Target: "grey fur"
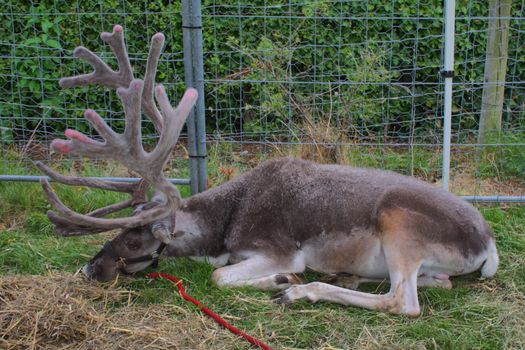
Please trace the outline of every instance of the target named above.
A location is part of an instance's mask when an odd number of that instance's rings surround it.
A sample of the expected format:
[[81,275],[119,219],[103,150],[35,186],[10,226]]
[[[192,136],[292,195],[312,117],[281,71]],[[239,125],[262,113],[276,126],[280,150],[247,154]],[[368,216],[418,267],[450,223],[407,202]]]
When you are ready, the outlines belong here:
[[[424,215],[427,226],[417,230],[423,239],[434,241],[458,250],[463,255],[478,254],[484,249],[492,233],[478,210],[466,201],[422,181],[393,172],[336,165],[323,165],[292,158],[284,158],[266,162],[232,181],[182,201],[181,211],[194,213],[207,236],[198,249],[210,256],[218,256],[226,251],[234,253],[243,250],[263,251],[274,256],[287,255],[293,250],[299,249],[305,242],[325,233],[345,232],[349,234],[356,230],[374,233],[376,229],[378,212],[393,207],[406,208]],[[199,251],[193,251],[188,255],[196,255]],[[224,242],[222,246],[216,242]]]
[[[324,165],[293,158],[283,158],[268,161],[231,181],[182,201],[180,208],[174,215],[164,220],[173,232],[174,239],[168,247],[165,256],[203,256],[216,257],[227,253],[231,255],[230,262],[243,260],[237,256],[247,251],[258,252],[275,259],[285,259],[301,249],[307,244],[321,240],[336,242],[344,237],[378,237],[381,233],[378,224],[380,213],[392,208],[405,208],[411,213],[407,222],[409,229],[423,244],[436,243],[465,257],[476,256],[485,251],[494,234],[477,209],[467,202],[449,193],[422,181],[393,172],[336,165]],[[156,206],[163,196],[158,194],[151,202]],[[150,229],[144,226],[143,233],[150,236]],[[135,256],[149,253],[140,249]],[[331,273],[353,271],[325,271]],[[349,251],[348,256],[352,256],[356,252]],[[190,224],[197,228],[186,229]],[[127,236],[125,229],[121,236]]]
[[[93,110],[86,111],[85,116],[105,141],[101,143],[71,129],[65,132],[70,141],[54,140],[50,146],[61,153],[116,160],[143,177],[143,185],[134,186],[88,181],[60,175],[41,165],[41,169],[59,182],[128,192],[133,198],[84,215],[71,210],[62,203],[46,180],[42,184],[50,202],[57,211],[47,213],[59,233],[66,236],[96,233],[108,229],[121,228],[122,232],[84,267],[83,271],[90,278],[107,281],[123,271],[132,273],[145,269],[162,248],[161,241],[169,245],[164,253],[169,256],[211,257],[218,264],[228,262],[232,265],[219,267],[211,276],[218,286],[252,285],[264,289],[287,289],[279,300],[284,303],[306,298],[312,301],[323,300],[416,316],[420,311],[417,295],[417,284],[451,288],[449,276],[473,272],[480,268],[484,277],[491,277],[496,271],[499,262],[492,232],[480,213],[470,204],[427,183],[391,172],[334,165],[322,165],[298,159],[286,158],[268,161],[232,181],[183,201],[177,189],[164,178],[163,169],[177,141],[181,129],[197,98],[196,90],[188,89],[177,108],[172,107],[162,86],[155,87],[156,68],[165,38],[160,32],[153,36],[144,80],[134,79],[121,26],[115,25],[112,33],[102,33],[101,37],[114,51],[119,67],[118,71],[113,70],[90,50],[80,47],[74,53],[94,66],[93,73],[61,79],[62,88],[96,84],[116,88],[124,107],[126,122],[124,134],[116,134]],[[364,281],[390,277],[391,290],[385,295],[372,295],[317,282],[302,285],[295,273],[302,272],[308,266],[327,273],[345,273],[355,275],[352,286]],[[158,145],[149,153],[143,149],[141,136],[141,110],[151,119],[160,135]],[[129,206],[135,207],[132,217],[107,219],[101,217]],[[147,186],[153,186],[158,194],[147,202]]]
[[[173,235],[164,254],[168,256],[210,257],[217,261],[228,259],[229,264],[214,271],[212,278],[219,286],[250,285],[265,289],[286,289],[277,301],[286,304],[305,297],[311,301],[324,300],[415,316],[420,312],[417,296],[417,284],[447,288],[453,286],[447,277],[473,272],[481,268],[483,277],[491,277],[497,270],[498,258],[491,230],[477,209],[467,202],[434,186],[413,178],[386,171],[335,165],[323,165],[292,158],[284,158],[268,161],[229,182],[182,201],[178,210],[161,221],[141,228],[125,229],[111,243],[115,253],[125,258],[148,255],[161,244],[153,244],[151,227],[160,225]],[[304,285],[294,274],[303,271],[306,266],[330,274],[344,273],[354,275],[352,286],[357,287],[360,281],[391,278],[391,291],[383,295],[372,295],[316,282]],[[119,271],[114,261],[102,251],[83,269],[87,276],[99,280],[112,279]],[[162,205],[164,194],[159,194],[143,207]],[[130,266],[126,271],[138,271],[148,265]],[[139,216],[142,209],[137,208],[135,214]]]

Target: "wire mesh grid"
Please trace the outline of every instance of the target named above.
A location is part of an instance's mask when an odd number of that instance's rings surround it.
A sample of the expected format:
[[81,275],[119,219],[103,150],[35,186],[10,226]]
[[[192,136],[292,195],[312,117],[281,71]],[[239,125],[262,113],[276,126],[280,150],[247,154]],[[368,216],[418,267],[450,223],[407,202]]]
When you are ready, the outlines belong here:
[[[203,39],[208,143],[212,150],[220,148],[264,158],[282,154],[291,154],[323,161],[391,169],[435,182],[441,179],[443,94],[442,62],[444,20],[442,1],[422,2],[418,0],[390,1],[247,1],[208,0],[202,3]],[[180,3],[169,1],[107,1],[95,0],[74,3],[56,0],[33,3],[4,2],[1,6],[2,25],[0,76],[0,125],[3,155],[14,146],[36,159],[48,157],[44,146],[67,127],[91,133],[81,114],[85,108],[94,108],[118,129],[122,127],[122,108],[114,92],[95,88],[59,90],[57,84],[59,77],[90,71],[89,65],[72,58],[72,49],[80,44],[90,48],[114,64],[113,55],[98,37],[100,31],[110,31],[114,23],[124,24],[132,63],[139,76],[143,73],[149,37],[159,30],[167,35],[167,46],[159,67],[159,80],[167,86],[174,102],[184,89]],[[524,0],[513,2],[509,25],[509,44],[503,115],[503,136],[490,143],[497,150],[481,161],[477,135],[484,81],[489,15],[488,4],[482,0],[457,2],[452,150],[452,191],[463,194],[520,194],[525,164],[525,109],[524,105],[525,67]],[[145,125],[146,138],[155,139],[151,125]],[[215,152],[220,157],[229,157],[223,153]]]
[[[73,57],[74,48],[81,45],[91,49],[112,67],[117,68],[115,56],[110,49],[100,38],[100,33],[106,31],[111,32],[114,24],[120,24],[124,27],[129,56],[136,77],[144,77],[150,37],[158,31],[164,32],[167,38],[164,52],[158,64],[157,82],[164,84],[172,101],[175,105],[185,89],[181,32],[180,2],[111,2],[98,0],[83,2],[54,1],[32,2],[7,1],[1,4],[2,29],[0,48],[3,59],[0,65],[0,79],[1,99],[0,110],[1,150],[4,160],[3,170],[9,172],[11,157],[13,164],[38,159],[51,160],[48,145],[52,139],[63,137],[63,131],[69,128],[80,130],[97,140],[98,136],[85,120],[83,114],[87,108],[95,109],[115,130],[121,132],[124,125],[123,109],[115,90],[96,86],[63,90],[58,87],[58,80],[63,77],[92,72],[93,68],[86,62]],[[151,122],[144,117],[143,137],[146,143],[153,143],[158,137]],[[55,163],[67,160],[54,157]],[[182,142],[186,139],[186,135],[181,135]],[[29,166],[28,172],[36,170]]]
[[[211,40],[205,41],[207,104],[207,119],[215,123],[216,141],[233,143],[238,148],[265,154],[290,153],[326,162],[339,162],[390,169],[436,182],[441,180],[443,132],[443,79],[440,74],[443,64],[444,30],[443,2],[397,1],[360,1],[264,2],[238,1],[234,3],[215,1],[203,7],[203,22],[212,27]],[[487,2],[469,1],[456,5],[456,59],[453,101],[452,170],[452,191],[471,195],[522,194],[521,182],[525,168],[523,88],[525,75],[523,35],[523,2],[513,4],[510,21],[508,58],[502,134],[484,147],[476,143],[484,83],[484,71],[490,16]]]

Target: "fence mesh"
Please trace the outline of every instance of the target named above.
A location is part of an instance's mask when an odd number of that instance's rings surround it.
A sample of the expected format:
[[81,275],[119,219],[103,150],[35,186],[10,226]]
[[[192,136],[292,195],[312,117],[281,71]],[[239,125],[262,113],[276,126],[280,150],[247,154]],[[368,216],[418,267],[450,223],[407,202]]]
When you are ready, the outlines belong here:
[[[233,153],[258,159],[284,154],[291,154],[323,161],[384,168],[418,176],[432,183],[441,179],[443,100],[443,80],[440,75],[444,37],[443,3],[439,1],[303,1],[299,2],[206,0],[202,3],[207,130],[210,152],[227,162]],[[174,102],[184,89],[180,3],[169,1],[114,1],[88,0],[80,3],[55,0],[35,3],[8,1],[1,4],[0,65],[0,128],[3,155],[14,147],[32,158],[47,158],[46,144],[66,128],[77,128],[87,133],[92,132],[81,116],[85,108],[96,109],[118,129],[123,125],[122,108],[114,92],[97,88],[59,90],[57,82],[60,77],[91,71],[88,65],[72,57],[72,49],[79,44],[89,47],[114,65],[113,55],[98,37],[100,31],[110,31],[114,23],[124,24],[132,62],[139,77],[143,73],[149,38],[159,30],[167,35],[167,46],[159,67],[159,81],[166,84]],[[452,191],[472,195],[520,194],[525,164],[525,16],[525,0],[513,2],[509,27],[509,43],[503,114],[503,133],[492,143],[493,152],[483,156],[477,137],[483,89],[489,18],[487,1],[456,1],[455,67],[452,126]],[[155,138],[151,125],[146,125],[146,138]]]

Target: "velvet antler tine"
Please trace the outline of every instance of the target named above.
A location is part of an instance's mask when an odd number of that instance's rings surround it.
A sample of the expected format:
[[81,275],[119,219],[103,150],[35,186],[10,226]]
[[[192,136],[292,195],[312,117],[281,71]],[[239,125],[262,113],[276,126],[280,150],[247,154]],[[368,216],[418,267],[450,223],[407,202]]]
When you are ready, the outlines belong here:
[[171,111],[172,113],[166,115],[166,123],[175,129],[180,131],[187,117],[193,108],[197,100],[198,96],[197,90],[193,88],[188,88],[185,92],[183,96],[176,109]]
[[106,206],[107,207],[100,208],[86,214],[84,215],[95,217],[101,217],[120,210],[140,204],[147,202],[147,193],[149,185],[143,180],[138,183],[132,184],[133,188],[131,192],[132,198],[123,201],[118,203]]
[[135,79],[131,83],[128,89],[119,88],[117,92],[123,103],[126,119],[124,134],[124,137],[128,143],[130,150],[130,154],[133,156],[142,156],[144,151],[143,150],[141,140],[141,99],[143,86],[143,82],[141,80]]
[[85,215],[93,217],[101,217],[124,209],[133,206],[133,199],[128,199],[121,202],[106,206],[107,207],[99,208],[86,214]]
[[86,60],[98,73],[106,72],[110,72],[114,73],[110,67],[99,57],[97,55],[87,48],[82,46],[78,46],[74,51],[74,56]]
[[84,114],[85,117],[90,123],[100,136],[102,136],[107,143],[111,144],[115,143],[118,138],[118,136],[107,124],[98,114],[97,112],[91,109],[87,109]]
[[90,179],[78,177],[65,176],[56,172],[44,164],[40,162],[36,162],[35,165],[43,172],[52,179],[56,181],[67,185],[80,186],[84,186],[94,188],[119,192],[132,193],[136,190],[138,184],[126,183],[121,183],[108,181],[104,181],[96,179]]
[[[88,235],[107,231],[107,229],[98,227],[77,225],[72,219],[59,215],[55,212],[51,210],[47,212],[47,216],[54,225],[57,233],[63,236],[75,236]],[[102,208],[93,211],[86,215],[94,217],[100,217],[130,207],[132,200],[128,198],[128,200]]]
[[94,73],[90,73],[88,74],[83,74],[71,77],[67,77],[59,79],[59,86],[62,88],[70,88],[74,87],[85,86],[93,84],[95,80],[94,75],[95,77]]
[[181,130],[187,117],[194,106],[198,96],[198,94],[196,90],[192,88],[187,89],[176,109],[173,109],[169,101],[166,93],[164,87],[161,85],[156,88],[156,97],[160,107],[164,116],[165,127],[165,131],[161,134],[158,145],[152,153],[152,157],[163,159],[167,159],[171,150],[175,145],[178,139]]
[[144,79],[144,83],[142,107],[155,126],[158,133],[161,134],[163,126],[163,118],[154,101],[154,91],[158,62],[163,49],[165,38],[162,33],[157,33],[152,37],[150,49],[148,56],[145,75]]
[[166,206],[160,205],[147,210],[143,211],[136,215],[131,217],[106,219],[80,214],[70,209],[62,203],[46,179],[42,179],[41,183],[50,203],[61,215],[77,225],[84,226],[96,227],[107,230],[119,228],[130,228],[144,225],[163,218],[167,216],[170,212]]
[[100,36],[102,40],[106,42],[111,48],[115,55],[116,56],[119,68],[119,73],[122,74],[122,81],[124,86],[128,83],[133,80],[133,74],[132,69],[126,47],[124,37],[124,33],[123,27],[119,25],[115,25],[112,33],[103,32]]
[[152,38],[147,62],[146,71],[144,79],[145,83],[145,90],[148,94],[146,95],[153,97],[153,92],[157,70],[158,62],[164,46],[165,38],[162,33],[156,33]]
[[79,156],[84,156],[95,159],[100,158],[111,158],[115,155],[111,154],[111,149],[106,148],[104,143],[98,142],[75,130],[67,129],[65,132],[65,136],[71,140],[66,140],[56,139],[52,141],[50,147],[56,151],[63,154],[71,154]]
[[63,205],[62,203],[52,188],[48,180],[46,179],[41,179],[40,182],[42,187],[48,198],[48,200],[52,206],[56,208]]
[[81,46],[74,49],[74,56],[85,60],[90,63],[94,69],[93,73],[59,79],[59,85],[63,88],[67,88],[90,85],[96,83],[106,83],[106,86],[116,87],[114,82],[116,73],[104,62],[95,54],[87,48]]
[[55,212],[50,210],[47,213],[48,219],[53,223],[54,227],[55,233],[61,236],[66,237],[79,236],[95,234],[107,231],[107,229],[100,228],[91,226],[82,226],[76,224],[70,220],[59,215]]

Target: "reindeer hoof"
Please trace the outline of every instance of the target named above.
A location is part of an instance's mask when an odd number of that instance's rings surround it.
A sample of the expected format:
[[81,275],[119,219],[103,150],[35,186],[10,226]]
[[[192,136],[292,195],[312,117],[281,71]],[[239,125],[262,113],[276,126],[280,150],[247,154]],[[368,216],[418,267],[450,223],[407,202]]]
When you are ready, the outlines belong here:
[[275,284],[279,287],[283,287],[282,289],[290,287],[291,285],[298,284],[302,284],[305,282],[295,274],[278,274],[276,275],[275,276]]
[[281,274],[279,274],[275,276],[275,283],[278,285],[284,284],[288,284],[289,283],[288,278],[288,276]]
[[308,285],[294,285],[287,289],[282,292],[275,295],[273,299],[275,303],[280,304],[287,305],[301,299],[307,299],[312,302],[317,301],[308,292]]
[[292,302],[287,296],[285,292],[285,290],[274,295],[272,299],[276,304],[283,305],[287,305],[292,303]]

